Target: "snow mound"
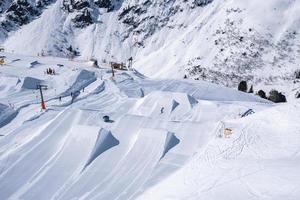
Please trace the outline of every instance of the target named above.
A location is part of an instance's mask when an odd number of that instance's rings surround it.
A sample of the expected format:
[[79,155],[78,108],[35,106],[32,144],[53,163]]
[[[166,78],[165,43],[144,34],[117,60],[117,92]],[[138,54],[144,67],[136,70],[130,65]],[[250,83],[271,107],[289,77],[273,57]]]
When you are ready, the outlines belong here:
[[97,157],[106,151],[114,147],[115,146],[119,145],[119,140],[115,138],[111,132],[107,130],[102,128],[99,132],[96,143],[90,157],[85,166],[85,168],[91,164]]
[[197,104],[198,104],[198,101],[193,97],[189,95],[187,95],[188,101],[189,101],[192,108]]
[[131,111],[132,114],[144,116],[150,116],[155,117],[153,116],[168,117],[169,115],[176,116],[180,116],[192,111],[194,106],[192,105],[196,105],[197,100],[195,98],[191,104],[190,102],[187,94],[183,93],[172,92],[168,92],[154,91],[155,92],[151,92],[143,98],[137,101],[136,105],[135,105]]
[[171,111],[173,112],[176,108],[178,105],[179,107],[179,103],[175,100],[173,100],[172,103],[172,107]]
[[72,86],[63,93],[62,92],[62,96],[65,96],[70,95],[71,91],[73,93],[77,91],[79,91],[86,87],[92,83],[97,80],[95,73],[96,72],[92,72],[84,69],[82,70],[81,70]]
[[25,77],[24,82],[23,80],[23,84],[21,88],[24,89],[30,89],[34,90],[37,89],[37,85],[41,84],[45,81],[36,78],[30,77]]
[[18,113],[18,112],[8,106],[4,104],[1,104],[0,102],[0,128],[8,124],[9,123],[15,118]]
[[173,148],[180,143],[180,140],[176,137],[174,133],[170,132],[168,132],[166,139],[166,140],[163,153],[161,158],[162,158]]
[[105,82],[103,82],[91,93],[96,94],[98,94],[104,91],[105,89]]

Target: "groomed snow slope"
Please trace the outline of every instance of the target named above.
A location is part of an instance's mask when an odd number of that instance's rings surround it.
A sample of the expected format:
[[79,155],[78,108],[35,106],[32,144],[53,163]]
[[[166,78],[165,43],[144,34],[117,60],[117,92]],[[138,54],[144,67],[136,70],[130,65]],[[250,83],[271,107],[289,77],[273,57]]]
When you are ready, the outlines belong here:
[[[149,200],[162,199],[160,200],[175,199],[191,199],[195,200],[200,199],[270,199],[274,200],[287,199],[298,199],[300,195],[299,182],[300,174],[298,170],[300,162],[299,146],[300,138],[300,126],[297,121],[300,119],[299,110],[299,104],[294,104],[290,105],[282,105],[271,108],[242,119],[225,120],[216,131],[214,137],[194,155],[188,164],[172,175],[147,191],[137,199]],[[233,129],[233,136],[229,139],[219,138],[220,132],[224,126]]]
[[[116,71],[116,76],[111,79],[111,70],[104,65],[96,69],[88,62],[76,62],[54,57],[33,57],[5,54],[10,63],[1,67],[0,78],[8,81],[0,82],[0,88],[9,88],[1,91],[0,103],[19,113],[6,125],[0,129],[0,199],[130,199],[250,199],[299,198],[299,173],[298,148],[300,141],[298,103],[282,105],[278,106],[252,95],[204,82],[148,79],[136,71]],[[48,87],[44,92],[47,110],[40,111],[40,102],[39,91],[22,87],[24,80],[37,80],[43,81]],[[256,113],[245,118],[239,117],[251,107]],[[234,133],[225,139],[223,132],[225,128],[231,128]],[[48,67],[54,68],[57,75],[48,75],[44,73]],[[105,114],[111,118],[108,124],[102,120]],[[41,64],[31,68],[28,64],[37,61]],[[82,81],[83,73],[88,80]],[[77,95],[71,99],[70,92]]]

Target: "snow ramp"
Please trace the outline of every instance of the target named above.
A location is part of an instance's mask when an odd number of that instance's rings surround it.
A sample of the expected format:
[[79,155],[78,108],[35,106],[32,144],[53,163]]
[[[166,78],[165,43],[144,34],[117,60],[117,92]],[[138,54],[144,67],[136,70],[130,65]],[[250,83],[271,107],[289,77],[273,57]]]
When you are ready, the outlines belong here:
[[36,90],[38,85],[42,84],[45,81],[36,78],[30,77],[25,77],[21,88],[23,89],[27,89]]
[[143,98],[138,100],[135,105],[131,110],[130,113],[136,115],[146,116],[151,117],[157,117],[167,119],[175,119],[186,118],[186,115],[192,112],[195,107],[197,106],[198,102],[196,99],[184,93],[168,92],[154,91],[156,92],[152,92]]
[[4,104],[1,104],[0,102],[0,128],[8,124],[9,123],[17,116],[18,112],[18,111],[15,110],[8,106]]
[[[50,149],[37,148],[34,152],[32,152],[25,158],[30,162],[34,163],[33,168],[37,170],[30,169],[26,170],[25,176],[20,174],[19,169],[9,170],[14,172],[15,179],[18,183],[18,187],[13,194],[9,195],[11,199],[50,199],[71,179],[79,175],[88,157],[92,151],[93,146],[97,140],[98,127],[97,127],[75,125],[66,132],[62,140],[57,140],[53,146],[57,148],[50,153],[51,149],[46,143],[42,145],[46,146]],[[18,175],[25,178],[21,181],[22,185],[20,184]],[[6,179],[2,180],[3,184],[7,183]],[[11,188],[7,186],[4,193]],[[41,164],[40,160],[44,160],[45,162]],[[38,158],[36,154],[41,154]],[[27,166],[17,166],[20,168]],[[43,151],[44,155],[42,155]]]
[[77,77],[75,81],[72,85],[71,87],[61,94],[61,96],[67,96],[71,94],[71,92],[73,93],[77,91],[81,91],[82,89],[86,87],[92,83],[97,80],[97,78],[95,72],[89,71],[84,69],[82,70],[81,70]]
[[180,143],[180,140],[176,137],[174,133],[170,132],[168,132],[166,139],[163,153],[161,158],[163,158],[168,152],[170,150],[174,147]]
[[[157,164],[158,163],[164,149],[165,140],[167,132],[163,130],[145,129],[140,129],[138,136],[134,143],[122,159],[118,161],[116,166],[112,168],[109,168],[109,175],[103,178],[99,183],[95,183],[93,179],[88,180],[94,182],[94,187],[89,191],[85,191],[85,194],[81,195],[75,195],[70,193],[59,199],[69,199],[82,197],[84,199],[104,199],[108,200],[119,199],[130,199],[148,179]],[[96,165],[96,163],[94,167],[101,168],[106,168],[106,165]],[[109,159],[115,159],[111,154]],[[97,172],[97,176],[99,175]]]
[[102,128],[99,132],[96,143],[90,157],[85,166],[86,167],[92,163],[93,161],[94,160],[103,153],[113,147],[119,145],[120,141],[115,138],[111,132],[107,130]]
[[[78,113],[67,110],[63,112],[56,117],[46,126],[42,128],[36,136],[22,145],[22,148],[12,149],[4,155],[0,157],[1,166],[0,183],[1,192],[0,195],[0,199],[17,199],[23,195],[30,195],[21,199],[33,199],[28,197],[31,195],[39,199],[44,199],[56,189],[55,183],[66,174],[68,170],[62,170],[65,172],[60,174],[61,170],[67,168],[61,167],[57,173],[47,171],[54,167],[64,149],[65,145],[67,145],[73,129],[71,127],[75,125]],[[75,149],[71,147],[69,154],[69,160],[67,156],[62,159],[63,165],[67,165],[64,160],[72,161],[76,155],[73,150]],[[44,185],[40,184],[35,185],[34,182],[44,181]],[[59,174],[54,181],[53,177],[54,174]],[[42,186],[48,190],[41,192]],[[32,188],[31,192],[27,193],[25,192]],[[78,154],[82,152],[79,148]],[[76,140],[78,136],[72,138]],[[79,145],[81,149],[83,145]],[[48,174],[48,178],[44,177]],[[39,192],[33,192],[35,191],[41,191]]]

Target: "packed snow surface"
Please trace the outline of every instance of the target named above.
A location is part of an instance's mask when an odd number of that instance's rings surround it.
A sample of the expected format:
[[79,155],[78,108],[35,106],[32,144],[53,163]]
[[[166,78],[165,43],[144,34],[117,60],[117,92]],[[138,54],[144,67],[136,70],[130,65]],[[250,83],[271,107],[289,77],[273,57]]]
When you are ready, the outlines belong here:
[[[76,61],[51,57],[34,57],[15,55],[5,53],[8,63],[0,67],[0,199],[88,199],[115,200],[120,199],[163,200],[178,199],[183,200],[218,199],[291,199],[295,200],[300,198],[300,123],[300,104],[296,101],[286,104],[274,104],[259,97],[202,81],[183,81],[171,79],[149,79],[135,70],[127,71],[116,70],[113,78],[109,66],[102,65],[95,69],[90,62]],[[40,101],[40,94],[35,85],[41,82],[48,87],[43,92],[47,110],[41,110]],[[45,73],[48,68],[56,69],[55,76]],[[250,109],[256,112],[244,117],[240,116]],[[28,67],[32,62],[40,63],[32,67]],[[109,117],[109,121],[104,120],[105,115]]]

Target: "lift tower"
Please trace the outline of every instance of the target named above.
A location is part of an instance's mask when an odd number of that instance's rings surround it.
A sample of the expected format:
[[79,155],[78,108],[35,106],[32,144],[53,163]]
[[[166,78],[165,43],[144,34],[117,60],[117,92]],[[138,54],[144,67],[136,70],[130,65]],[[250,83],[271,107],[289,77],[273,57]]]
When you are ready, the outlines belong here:
[[47,86],[45,85],[39,85],[41,84],[37,85],[37,89],[41,90],[40,91],[41,99],[41,106],[44,111],[46,108],[45,102],[44,99],[42,90],[45,89],[47,89]]

